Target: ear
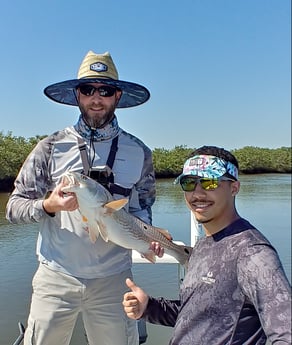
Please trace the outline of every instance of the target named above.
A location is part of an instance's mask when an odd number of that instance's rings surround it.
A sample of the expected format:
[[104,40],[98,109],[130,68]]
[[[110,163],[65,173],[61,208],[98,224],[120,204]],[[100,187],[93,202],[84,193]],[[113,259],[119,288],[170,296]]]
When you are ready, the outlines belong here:
[[122,91],[121,90],[117,90],[115,94],[116,103],[116,107],[119,102],[122,95]]
[[232,196],[236,196],[238,193],[240,189],[240,183],[239,181],[235,181],[231,183],[231,188]]
[[74,92],[78,105],[79,103],[80,93],[79,88],[78,88],[74,90]]

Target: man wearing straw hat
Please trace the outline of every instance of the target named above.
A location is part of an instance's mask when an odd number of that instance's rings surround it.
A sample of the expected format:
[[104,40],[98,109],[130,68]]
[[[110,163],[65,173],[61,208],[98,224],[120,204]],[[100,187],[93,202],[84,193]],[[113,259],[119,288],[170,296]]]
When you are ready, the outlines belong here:
[[[77,79],[69,80],[48,86],[44,91],[45,95],[56,102],[79,107],[81,114],[76,124],[55,133],[40,141],[25,161],[17,177],[14,190],[7,204],[7,219],[13,223],[39,223],[40,229],[37,244],[37,254],[40,265],[33,279],[33,290],[30,313],[24,339],[24,345],[65,345],[69,344],[78,315],[81,311],[89,344],[135,345],[139,342],[136,322],[126,317],[121,302],[126,288],[124,282],[126,277],[131,276],[131,251],[111,243],[105,243],[100,236],[95,243],[91,242],[82,222],[75,194],[62,194],[62,174],[68,169],[86,174],[104,185],[115,198],[128,198],[128,211],[146,222],[151,224],[151,207],[155,199],[155,181],[151,150],[140,140],[120,128],[114,112],[116,108],[124,108],[137,106],[147,101],[150,95],[146,88],[136,83],[119,80],[117,70],[109,53],[99,54],[89,51],[81,64]],[[164,251],[154,242],[150,248],[160,257]]]

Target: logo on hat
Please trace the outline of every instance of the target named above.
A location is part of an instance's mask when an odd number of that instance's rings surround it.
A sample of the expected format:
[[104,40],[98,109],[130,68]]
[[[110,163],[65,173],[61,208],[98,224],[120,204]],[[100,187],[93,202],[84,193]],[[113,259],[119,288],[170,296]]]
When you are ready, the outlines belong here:
[[107,65],[104,64],[100,62],[97,62],[90,65],[90,70],[97,72],[103,72],[108,70],[108,69]]
[[200,168],[205,162],[204,163],[204,158],[202,157],[197,157],[194,159],[190,159],[189,165],[195,167],[197,168],[195,169],[200,169]]

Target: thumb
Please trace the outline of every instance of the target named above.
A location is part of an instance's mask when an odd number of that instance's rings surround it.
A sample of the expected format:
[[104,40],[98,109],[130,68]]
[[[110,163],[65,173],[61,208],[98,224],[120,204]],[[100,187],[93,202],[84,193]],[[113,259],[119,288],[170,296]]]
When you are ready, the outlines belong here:
[[126,279],[126,284],[132,291],[133,292],[137,291],[139,289],[137,285],[135,285],[135,283],[129,278]]

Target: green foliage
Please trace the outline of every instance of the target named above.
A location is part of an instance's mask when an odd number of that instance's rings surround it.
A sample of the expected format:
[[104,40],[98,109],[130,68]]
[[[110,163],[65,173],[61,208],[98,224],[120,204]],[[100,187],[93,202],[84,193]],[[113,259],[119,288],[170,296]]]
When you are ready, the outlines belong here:
[[12,132],[8,132],[6,136],[0,131],[0,180],[13,177],[15,178],[26,157],[34,147],[43,137],[39,136],[34,137],[27,139],[23,137],[18,137],[12,136]]
[[268,173],[272,172],[277,173],[291,173],[291,148],[285,147],[274,149],[263,148],[247,146],[243,148],[234,150],[232,152],[239,162],[240,170],[243,173]]
[[[284,147],[272,149],[248,146],[231,151],[238,160],[241,173],[291,173],[291,147]],[[6,136],[0,131],[0,190],[4,188],[4,184],[14,180],[25,159],[38,142],[46,136],[37,136],[26,139],[23,137],[14,137],[10,131]],[[153,158],[156,177],[177,177],[181,172],[185,161],[195,149],[184,146],[177,146],[172,149],[158,148],[153,149]]]
[[175,148],[170,150],[155,148],[153,151],[153,159],[155,172],[157,177],[167,177],[176,176],[182,170],[185,160],[189,157],[191,153],[194,149],[187,148],[186,146],[176,146]]
[[[292,173],[291,160],[291,147],[285,147],[274,149],[263,148],[248,146],[240,149],[232,150],[231,151],[238,160],[240,169],[240,173]],[[153,153],[153,157],[155,172],[157,177],[171,177],[179,175],[181,172],[185,161],[195,149],[184,146],[176,146],[174,149],[170,150],[154,148]]]

